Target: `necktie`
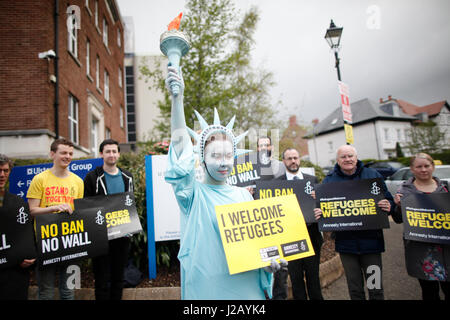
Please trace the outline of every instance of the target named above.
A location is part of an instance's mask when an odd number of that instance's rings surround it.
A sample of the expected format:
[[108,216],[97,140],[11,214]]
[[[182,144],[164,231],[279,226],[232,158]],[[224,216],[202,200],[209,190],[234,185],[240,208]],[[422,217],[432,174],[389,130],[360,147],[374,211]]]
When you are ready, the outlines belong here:
[[298,176],[294,176],[292,180],[299,180],[299,177]]

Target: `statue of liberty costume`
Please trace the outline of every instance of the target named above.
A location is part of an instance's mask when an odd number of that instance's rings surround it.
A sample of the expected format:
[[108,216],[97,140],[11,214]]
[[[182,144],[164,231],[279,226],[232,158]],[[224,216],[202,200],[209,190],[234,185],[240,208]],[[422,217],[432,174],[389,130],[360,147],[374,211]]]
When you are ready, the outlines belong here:
[[[233,148],[233,155],[236,156],[242,151],[237,149],[237,144],[245,135],[235,137],[232,131],[234,117],[226,127],[221,125],[219,117],[215,109],[214,124],[210,125],[196,112],[203,132],[197,134],[185,126],[183,99],[184,84],[176,69],[169,66],[169,72],[166,82],[172,97],[172,115],[171,120],[172,140],[169,148],[168,165],[165,177],[166,181],[173,186],[175,195],[181,211],[180,225],[181,233],[179,257],[181,273],[181,299],[226,300],[257,300],[266,298],[265,292],[270,298],[271,290],[272,274],[264,269],[259,269],[232,275],[229,272],[215,212],[214,206],[254,200],[246,189],[228,185],[226,183],[216,184],[201,183],[195,179],[194,156],[194,149],[199,152],[200,163],[205,160],[205,143],[210,135],[218,132],[226,134],[232,142]],[[174,95],[171,89],[174,83],[181,88],[180,93]],[[192,145],[189,134],[197,141],[196,148]]]

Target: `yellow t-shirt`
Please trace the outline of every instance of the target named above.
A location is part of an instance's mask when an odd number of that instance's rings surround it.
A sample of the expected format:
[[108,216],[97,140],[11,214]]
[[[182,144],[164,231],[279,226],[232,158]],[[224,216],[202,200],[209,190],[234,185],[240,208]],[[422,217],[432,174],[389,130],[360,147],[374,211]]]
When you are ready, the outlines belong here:
[[67,203],[71,205],[72,209],[74,209],[74,199],[83,198],[84,188],[83,180],[71,171],[69,176],[65,178],[59,178],[52,173],[50,169],[47,169],[34,177],[31,182],[30,186],[27,193],[27,198],[40,199],[40,207],[44,208],[49,206]]

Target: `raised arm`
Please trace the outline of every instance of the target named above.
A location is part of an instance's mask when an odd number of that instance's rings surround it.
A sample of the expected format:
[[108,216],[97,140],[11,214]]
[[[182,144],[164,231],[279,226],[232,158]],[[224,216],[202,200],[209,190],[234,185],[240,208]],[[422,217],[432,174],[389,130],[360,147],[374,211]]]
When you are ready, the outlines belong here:
[[184,96],[184,83],[181,72],[169,64],[168,69],[168,73],[166,81],[166,86],[169,91],[172,100],[171,113],[171,142],[177,157],[181,154],[183,149],[192,145],[191,142],[190,137],[187,131],[185,117],[183,100]]

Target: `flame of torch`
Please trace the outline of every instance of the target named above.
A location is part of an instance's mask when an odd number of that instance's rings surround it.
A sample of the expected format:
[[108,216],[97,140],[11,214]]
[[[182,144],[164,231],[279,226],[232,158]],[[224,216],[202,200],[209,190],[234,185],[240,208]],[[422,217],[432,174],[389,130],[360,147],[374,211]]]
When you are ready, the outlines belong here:
[[[179,31],[182,14],[181,12],[174,20],[172,20],[168,26],[168,30],[164,32],[161,36],[160,41],[160,49],[164,55],[168,57],[169,62],[172,66],[177,68],[179,71],[180,64],[180,60],[182,56],[186,55],[190,48],[189,42],[183,32]],[[179,87],[175,87],[172,89],[174,96],[177,96],[179,91]]]

